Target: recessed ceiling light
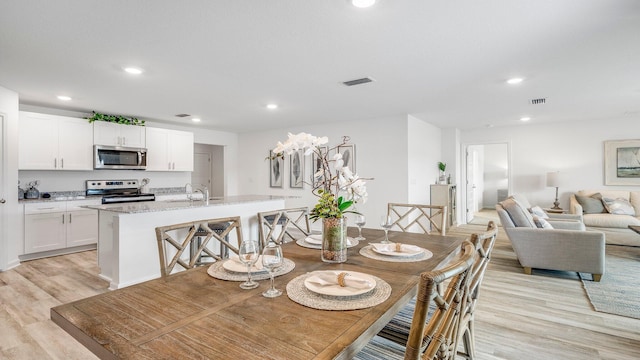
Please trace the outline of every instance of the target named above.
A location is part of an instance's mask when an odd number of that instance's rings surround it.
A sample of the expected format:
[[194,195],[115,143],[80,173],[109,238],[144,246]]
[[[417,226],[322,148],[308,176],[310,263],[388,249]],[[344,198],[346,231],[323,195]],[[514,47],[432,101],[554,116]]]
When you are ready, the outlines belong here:
[[62,95],[60,95],[56,97],[58,98],[58,99],[62,101],[68,101],[72,100],[72,98],[68,96]]
[[143,70],[139,68],[135,67],[125,67],[124,70],[126,72],[133,75],[139,75],[143,73]]
[[521,83],[524,79],[522,78],[512,78],[507,80],[507,83],[512,85]]
[[192,118],[192,121],[195,122],[199,122],[202,120],[199,118]]
[[366,8],[371,6],[375,4],[376,0],[351,0],[352,4],[357,7],[360,8]]
[[278,105],[276,104],[271,103],[273,104],[267,104],[266,107],[267,109],[274,110],[278,108]]
[[520,120],[524,122],[527,122],[528,121],[532,119],[529,117],[521,117]]

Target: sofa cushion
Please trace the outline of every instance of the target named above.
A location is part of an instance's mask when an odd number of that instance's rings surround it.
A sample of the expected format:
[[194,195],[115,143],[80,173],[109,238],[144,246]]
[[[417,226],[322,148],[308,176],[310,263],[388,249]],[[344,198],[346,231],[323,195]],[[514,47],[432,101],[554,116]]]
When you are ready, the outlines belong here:
[[553,229],[553,226],[544,218],[534,215],[533,218],[536,227],[540,228],[549,229]]
[[548,219],[549,217],[549,215],[539,206],[534,206],[529,209],[534,218],[534,222],[536,216],[543,219]]
[[579,204],[582,206],[584,214],[589,214],[606,213],[606,210],[602,201],[602,197],[600,193],[595,193],[588,196],[580,195],[576,194],[575,197]]
[[583,221],[586,226],[591,227],[623,228],[628,230],[628,225],[635,225],[640,226],[640,219],[629,215],[614,215],[607,213],[603,213],[601,214],[585,214],[583,217]]
[[636,214],[634,208],[628,200],[621,198],[613,199],[604,197],[602,200],[607,211],[611,214],[624,215],[628,215],[635,216]]
[[536,227],[532,216],[526,208],[521,204],[513,198],[509,198],[499,203],[506,211],[516,227],[529,227],[531,228]]

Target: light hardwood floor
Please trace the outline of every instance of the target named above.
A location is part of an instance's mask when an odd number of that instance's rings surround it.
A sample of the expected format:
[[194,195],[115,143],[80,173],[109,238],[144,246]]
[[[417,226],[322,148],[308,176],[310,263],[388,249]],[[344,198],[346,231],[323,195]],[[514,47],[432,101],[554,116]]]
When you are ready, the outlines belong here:
[[[501,228],[492,261],[485,276],[476,316],[476,347],[478,359],[577,359],[640,359],[640,320],[597,312],[592,309],[580,282],[575,274],[537,271],[532,276],[524,275]],[[107,291],[107,283],[97,277],[96,251],[80,253],[26,262],[14,269],[0,274],[0,359],[96,359],[86,349],[49,320],[49,309],[54,306]],[[483,226],[466,225],[450,231],[453,233],[469,233],[482,230]]]

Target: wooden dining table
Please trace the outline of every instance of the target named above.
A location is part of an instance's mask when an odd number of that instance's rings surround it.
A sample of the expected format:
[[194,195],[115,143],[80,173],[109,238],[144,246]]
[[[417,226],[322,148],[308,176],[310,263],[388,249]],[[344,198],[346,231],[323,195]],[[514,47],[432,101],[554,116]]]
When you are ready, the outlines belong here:
[[[286,293],[276,298],[266,298],[260,295],[270,285],[268,280],[262,281],[257,289],[247,290],[239,289],[239,282],[220,280],[208,275],[207,265],[51,308],[51,320],[102,359],[350,359],[415,295],[420,273],[431,270],[447,262],[457,253],[465,237],[417,234],[389,231],[389,237],[392,242],[417,245],[431,251],[434,255],[430,259],[413,262],[388,262],[365,257],[358,251],[371,242],[379,242],[385,237],[382,230],[362,229],[366,239],[348,250],[348,260],[344,263],[333,264],[320,261],[320,250],[299,246],[294,242],[283,244],[284,257],[295,262],[295,270],[275,278],[275,286],[284,291],[289,281],[308,272],[319,270],[357,271],[380,278],[391,286],[391,293],[388,299],[377,305],[363,309],[343,311],[320,310],[298,304],[290,299]],[[348,228],[349,236],[357,236],[357,228]]]

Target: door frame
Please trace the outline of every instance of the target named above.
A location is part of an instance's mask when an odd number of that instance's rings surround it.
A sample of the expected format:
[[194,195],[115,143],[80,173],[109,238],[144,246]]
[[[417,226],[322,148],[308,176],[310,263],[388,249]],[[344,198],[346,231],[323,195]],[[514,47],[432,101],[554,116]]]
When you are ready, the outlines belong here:
[[460,191],[461,200],[460,202],[463,206],[463,212],[461,215],[464,224],[467,224],[467,214],[468,210],[467,205],[467,195],[468,191],[467,188],[468,184],[467,169],[467,151],[470,146],[487,145],[506,144],[507,148],[507,167],[508,193],[512,194],[512,144],[510,140],[495,140],[497,141],[473,142],[465,143],[461,144],[461,162],[462,166],[460,167],[461,171],[461,177],[464,187],[463,186],[464,191]]

